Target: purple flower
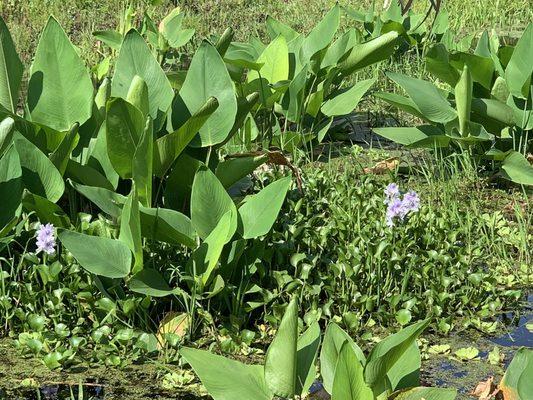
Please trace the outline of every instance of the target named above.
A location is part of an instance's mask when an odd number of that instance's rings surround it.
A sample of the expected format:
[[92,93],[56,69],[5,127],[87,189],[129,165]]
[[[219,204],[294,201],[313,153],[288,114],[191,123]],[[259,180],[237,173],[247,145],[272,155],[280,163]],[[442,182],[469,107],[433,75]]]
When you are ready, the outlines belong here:
[[49,223],[45,225],[41,224],[37,232],[37,253],[42,251],[49,255],[54,254],[55,252],[55,246],[56,244],[54,232],[54,226]]
[[405,194],[402,201],[403,203],[404,208],[406,209],[407,213],[412,212],[416,212],[419,210],[420,206],[420,200],[418,194],[414,191],[411,190]]
[[404,194],[402,199],[398,185],[394,183],[390,183],[384,191],[386,197],[385,204],[387,204],[386,221],[387,225],[390,227],[394,226],[394,219],[397,218],[402,220],[410,213],[419,211],[420,205],[420,200],[418,194],[412,190]]
[[400,192],[399,187],[396,183],[391,183],[385,188],[384,193],[386,196],[386,203],[390,202],[390,200],[397,198],[400,196]]
[[400,219],[403,219],[404,215],[404,211],[403,204],[402,200],[399,198],[393,198],[388,204],[386,216],[387,225],[389,226],[393,226],[394,224],[393,219],[396,217],[400,217]]

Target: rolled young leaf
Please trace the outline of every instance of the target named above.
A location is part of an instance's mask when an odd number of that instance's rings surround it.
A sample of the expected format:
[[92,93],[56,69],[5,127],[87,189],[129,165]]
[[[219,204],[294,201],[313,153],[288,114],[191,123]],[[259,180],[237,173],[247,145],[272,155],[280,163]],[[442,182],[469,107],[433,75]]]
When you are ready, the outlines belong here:
[[455,87],[455,96],[456,106],[459,124],[459,131],[462,136],[469,136],[469,126],[471,109],[473,85],[472,77],[469,70],[468,66],[465,64],[460,78]]
[[133,273],[139,272],[143,267],[143,252],[141,234],[141,228],[139,208],[139,202],[135,185],[133,184],[130,194],[126,200],[122,209],[120,227],[119,240],[126,244],[133,253],[134,255],[134,260]]

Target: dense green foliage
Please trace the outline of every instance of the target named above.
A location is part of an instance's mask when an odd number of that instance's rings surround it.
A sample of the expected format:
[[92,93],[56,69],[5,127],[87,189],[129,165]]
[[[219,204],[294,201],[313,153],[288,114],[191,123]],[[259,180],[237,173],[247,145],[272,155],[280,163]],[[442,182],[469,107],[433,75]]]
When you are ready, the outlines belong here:
[[[100,55],[82,57],[56,18],[50,17],[38,39],[30,69],[27,54],[20,59],[8,25],[0,17],[0,332],[15,338],[22,356],[37,356],[50,370],[94,363],[119,367],[146,361],[192,366],[213,398],[301,398],[318,376],[332,399],[454,399],[455,390],[419,388],[420,355],[416,339],[427,327],[441,334],[472,327],[487,333],[498,329],[498,314],[517,307],[531,283],[532,214],[529,193],[533,170],[526,156],[531,150],[531,100],[533,24],[527,27],[515,45],[485,32],[470,52],[471,37],[462,38],[450,28],[445,10],[428,21],[425,9],[403,10],[396,1],[387,10],[362,12],[335,3],[314,25],[298,29],[269,15],[260,31],[245,36],[230,27],[200,40],[184,9],[172,8],[166,16],[146,12],[148,4],[132,2],[120,10],[118,23],[92,32]],[[428,124],[416,128],[380,127],[375,132],[408,147],[425,148],[380,161],[391,154],[334,144],[334,131],[370,102],[383,65],[394,70],[408,60],[415,60],[437,78],[432,82],[393,72],[387,73],[410,97],[387,92],[377,96]],[[529,389],[523,378],[530,355],[519,353],[503,384],[519,392]],[[196,348],[210,345],[224,352],[266,353],[262,365],[248,365]],[[390,328],[400,331],[379,342],[366,356],[350,337],[369,338]],[[505,194],[480,178],[484,169],[516,184]]]

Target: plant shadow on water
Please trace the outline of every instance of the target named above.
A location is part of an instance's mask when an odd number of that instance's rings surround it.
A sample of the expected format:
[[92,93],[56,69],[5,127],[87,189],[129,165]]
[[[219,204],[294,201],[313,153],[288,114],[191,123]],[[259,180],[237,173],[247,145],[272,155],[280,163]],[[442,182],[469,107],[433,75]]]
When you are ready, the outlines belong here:
[[[425,385],[443,387],[455,387],[458,391],[458,399],[465,399],[472,398],[468,395],[476,386],[478,382],[484,381],[491,376],[495,376],[498,382],[504,371],[509,365],[516,351],[521,347],[533,347],[533,333],[528,330],[526,326],[533,319],[533,294],[529,294],[524,301],[524,305],[519,312],[508,313],[501,316],[501,320],[504,324],[504,334],[500,331],[498,335],[491,337],[478,336],[473,332],[466,331],[458,333],[449,337],[453,348],[473,346],[479,349],[479,359],[465,362],[443,356],[435,356],[422,363],[421,379]],[[494,346],[498,346],[504,356],[503,364],[499,365],[490,364],[487,359],[489,352]]]
[[[14,397],[9,397],[10,400],[72,400],[76,399],[93,400],[102,400],[105,398],[104,393],[104,387],[100,385],[87,384],[81,385],[82,391],[80,395],[80,385],[53,384],[51,385],[45,385],[37,389],[26,389],[18,391]],[[8,399],[7,395],[0,389],[0,399]]]
[[533,294],[529,294],[527,298],[527,302],[521,313],[511,313],[502,315],[502,320],[506,325],[508,332],[491,340],[497,345],[505,347],[533,347],[533,332],[529,331],[526,325],[533,320]]

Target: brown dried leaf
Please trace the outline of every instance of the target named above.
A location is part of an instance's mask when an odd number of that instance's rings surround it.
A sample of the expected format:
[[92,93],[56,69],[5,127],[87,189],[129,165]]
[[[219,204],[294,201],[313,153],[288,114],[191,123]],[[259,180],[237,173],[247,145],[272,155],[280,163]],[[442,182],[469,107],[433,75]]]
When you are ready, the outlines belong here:
[[188,314],[184,313],[168,312],[160,323],[158,328],[157,337],[160,347],[165,341],[164,336],[167,333],[172,333],[177,335],[182,338],[184,337],[187,332],[189,328],[190,323],[190,319]]
[[495,397],[498,392],[499,391],[494,383],[494,377],[492,376],[485,381],[479,382],[475,389],[469,394],[476,397],[480,400],[488,400]]
[[379,162],[372,167],[364,168],[363,173],[368,174],[384,174],[388,172],[393,171],[398,167],[400,161],[398,157],[392,157],[385,160]]

